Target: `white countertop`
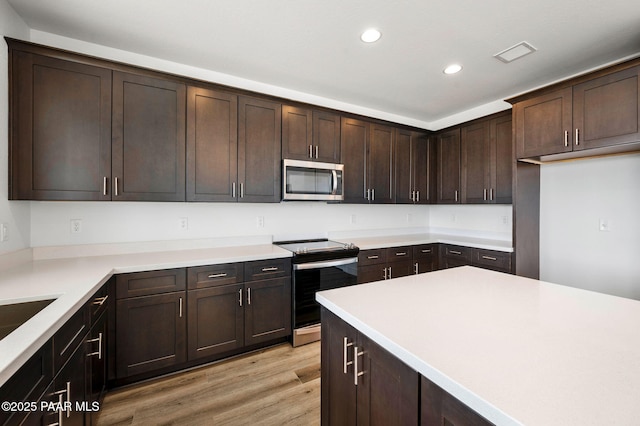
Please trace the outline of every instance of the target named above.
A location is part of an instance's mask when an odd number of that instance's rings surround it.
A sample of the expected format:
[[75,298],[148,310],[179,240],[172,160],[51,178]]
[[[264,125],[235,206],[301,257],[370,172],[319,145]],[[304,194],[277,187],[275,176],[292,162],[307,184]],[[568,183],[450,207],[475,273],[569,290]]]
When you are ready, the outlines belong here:
[[319,302],[410,366],[495,424],[502,425],[637,425],[640,417],[640,301],[616,297],[466,266],[413,276],[320,292],[316,295]]
[[343,238],[340,241],[353,243],[362,250],[377,249],[379,248],[436,243],[452,244],[476,248],[508,252],[513,252],[512,241],[483,238],[432,233],[423,233],[421,234],[393,235],[369,237]]
[[28,261],[11,268],[3,269],[0,275],[0,305],[14,303],[55,298],[56,300],[0,341],[0,387],[31,357],[113,274],[247,261],[291,257],[292,253],[271,244],[255,245],[209,248],[155,252]]

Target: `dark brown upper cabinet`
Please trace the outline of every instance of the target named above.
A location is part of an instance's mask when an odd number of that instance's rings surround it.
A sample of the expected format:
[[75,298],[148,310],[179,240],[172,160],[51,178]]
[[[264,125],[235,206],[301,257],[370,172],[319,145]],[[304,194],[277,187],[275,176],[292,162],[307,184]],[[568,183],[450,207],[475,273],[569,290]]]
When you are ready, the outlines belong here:
[[394,189],[393,163],[395,136],[394,128],[349,118],[342,118],[341,133],[341,157],[345,167],[344,177],[345,187],[345,203],[394,203]]
[[187,201],[236,201],[238,194],[238,134],[237,130],[238,116],[238,101],[236,95],[197,87],[187,87]]
[[394,158],[395,186],[395,202],[399,204],[429,204],[434,199],[435,169],[435,154],[434,143],[428,139],[426,134],[403,129],[396,129],[396,140]]
[[340,116],[332,113],[284,105],[282,109],[282,159],[292,159],[336,163],[340,162]]
[[13,199],[34,200],[111,200],[109,185],[111,175],[111,70],[14,50],[10,57],[10,185],[9,197]]
[[492,195],[491,202],[501,204],[511,204],[513,199],[513,171],[515,159],[513,150],[512,113],[492,119],[490,124],[492,147],[491,186],[494,190]]
[[442,204],[456,204],[461,202],[460,188],[461,184],[460,178],[461,166],[460,160],[461,144],[460,128],[456,128],[439,134],[437,141],[437,203]]
[[510,101],[514,104],[513,115],[515,122],[516,155],[518,159],[526,159],[536,161],[549,161],[638,150],[637,146],[640,141],[640,66],[623,65],[609,70],[604,70],[560,84],[555,88],[544,89],[538,94],[534,93]]
[[281,122],[282,108],[280,103],[250,97],[240,96],[238,102],[238,179],[239,183],[238,196],[238,202],[281,202]]
[[132,201],[185,201],[185,132],[186,110],[186,88],[184,84],[164,79],[121,72],[113,72],[112,146],[113,170],[113,200]]

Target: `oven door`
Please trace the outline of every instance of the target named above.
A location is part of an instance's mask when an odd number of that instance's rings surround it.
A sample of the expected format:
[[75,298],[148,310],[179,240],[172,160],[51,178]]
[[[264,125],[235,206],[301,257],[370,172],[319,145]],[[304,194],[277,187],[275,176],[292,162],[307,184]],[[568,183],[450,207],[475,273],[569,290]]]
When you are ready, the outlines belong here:
[[357,284],[357,257],[297,264],[293,264],[293,304],[294,330],[320,324],[320,306],[315,299],[315,293],[319,291]]

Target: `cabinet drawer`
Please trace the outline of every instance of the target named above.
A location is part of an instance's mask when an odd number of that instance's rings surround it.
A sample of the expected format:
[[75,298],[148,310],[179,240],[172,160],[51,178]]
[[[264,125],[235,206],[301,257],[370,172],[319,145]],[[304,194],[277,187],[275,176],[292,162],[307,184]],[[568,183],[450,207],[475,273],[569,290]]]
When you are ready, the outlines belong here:
[[185,290],[186,284],[186,277],[185,268],[134,273],[118,275],[116,279],[116,298],[119,299],[142,296],[173,292]]
[[430,259],[437,255],[437,244],[426,244],[422,245],[417,245],[412,247],[413,253],[413,260],[424,259]]
[[230,263],[228,264],[222,264],[188,268],[187,272],[188,290],[238,283],[243,281],[244,263]]
[[445,245],[447,244],[441,246],[441,252],[443,257],[447,258],[463,260],[467,262],[467,263],[471,263],[472,257],[472,249],[468,247],[453,245]]
[[291,274],[291,260],[288,258],[283,258],[281,259],[275,259],[247,262],[245,264],[244,271],[245,281],[250,281],[275,278],[279,277],[290,276]]
[[85,305],[70,318],[56,333],[53,338],[54,362],[54,372],[58,372],[82,341],[89,331],[88,322],[89,324],[89,312],[88,305]]
[[490,250],[478,249],[473,249],[473,256],[472,265],[504,272],[511,272],[511,253]]
[[412,248],[409,246],[402,246],[400,247],[392,247],[387,249],[386,258],[387,262],[394,262],[398,260],[411,260],[412,256]]
[[360,251],[358,257],[358,262],[359,266],[364,266],[377,264],[386,262],[387,249],[374,249],[370,250]]

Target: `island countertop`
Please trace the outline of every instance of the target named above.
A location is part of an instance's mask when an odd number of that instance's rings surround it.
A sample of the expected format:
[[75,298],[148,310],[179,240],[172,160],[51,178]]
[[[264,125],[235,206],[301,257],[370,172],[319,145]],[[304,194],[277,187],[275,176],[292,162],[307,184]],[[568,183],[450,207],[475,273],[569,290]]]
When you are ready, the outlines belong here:
[[612,296],[466,266],[424,274],[325,291],[317,293],[317,301],[408,365],[493,423],[500,425],[637,425],[640,412],[640,301]]

